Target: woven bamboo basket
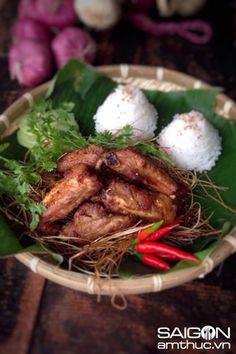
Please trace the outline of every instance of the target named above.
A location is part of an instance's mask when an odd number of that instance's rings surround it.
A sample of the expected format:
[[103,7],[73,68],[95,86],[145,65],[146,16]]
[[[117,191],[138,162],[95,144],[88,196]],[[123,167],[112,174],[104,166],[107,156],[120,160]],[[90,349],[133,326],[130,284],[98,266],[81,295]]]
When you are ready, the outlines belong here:
[[[103,278],[97,279],[93,276],[71,271],[64,270],[32,254],[28,253],[21,254],[16,256],[17,259],[28,267],[34,272],[46,278],[63,286],[91,294],[108,295],[114,296],[119,295],[137,294],[162,291],[162,290],[174,287],[197,278],[202,278],[222,262],[230,255],[236,251],[236,226],[221,242],[218,246],[200,265],[181,270],[174,271],[163,275],[157,274],[151,274],[143,276],[135,276],[129,279],[125,280],[117,278],[109,279]],[[208,85],[192,77],[172,70],[168,70],[161,67],[151,67],[122,64],[114,66],[102,66],[97,69],[119,82],[132,83],[141,88],[152,89],[156,89],[164,91],[206,88]],[[20,115],[30,110],[35,98],[44,94],[48,88],[49,82],[42,85],[25,94],[9,107],[0,117],[0,136],[10,135],[17,127]],[[236,107],[235,103],[224,95],[220,94],[217,98],[217,112],[229,119],[236,119]]]

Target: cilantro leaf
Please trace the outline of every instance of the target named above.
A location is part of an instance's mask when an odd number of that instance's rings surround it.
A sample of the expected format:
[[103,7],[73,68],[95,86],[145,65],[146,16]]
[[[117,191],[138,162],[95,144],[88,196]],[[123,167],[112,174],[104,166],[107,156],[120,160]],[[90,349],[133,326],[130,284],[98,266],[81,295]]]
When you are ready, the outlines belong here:
[[43,168],[44,170],[51,171],[55,168],[57,159],[66,152],[81,148],[87,147],[89,144],[79,131],[79,127],[75,120],[74,116],[72,112],[74,104],[69,102],[65,102],[58,108],[52,108],[51,103],[48,101],[39,100],[33,107],[32,111],[22,118],[20,124],[20,128],[18,132],[18,140],[20,144],[30,149],[31,153],[31,161],[33,162],[39,167]]
[[39,182],[41,178],[40,174],[35,170],[35,166],[31,164],[25,164],[21,162],[14,160],[9,160],[1,156],[0,155],[0,159],[3,163],[5,169],[0,171],[0,195],[6,195],[15,201],[20,205],[31,212],[32,219],[30,225],[31,229],[35,229],[38,224],[40,216],[46,208],[44,206],[31,200],[29,196],[32,186]]

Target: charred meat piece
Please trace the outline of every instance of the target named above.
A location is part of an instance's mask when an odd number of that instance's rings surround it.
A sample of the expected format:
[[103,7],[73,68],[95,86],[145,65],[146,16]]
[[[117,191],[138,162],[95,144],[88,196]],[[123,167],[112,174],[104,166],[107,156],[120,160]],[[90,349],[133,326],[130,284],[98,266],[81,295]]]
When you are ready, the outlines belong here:
[[102,193],[101,199],[104,204],[106,208],[115,213],[131,214],[144,219],[148,219],[150,221],[164,220],[165,224],[172,222],[175,218],[176,212],[176,207],[172,200],[169,197],[162,193],[158,193],[145,190],[123,181],[119,180],[113,180],[109,183],[108,187],[104,193]]
[[67,224],[64,228],[61,233],[66,236],[74,237],[78,237],[78,242],[83,243],[88,243],[92,241],[101,236],[105,235],[109,233],[114,233],[127,228],[136,222],[136,218],[130,215],[115,215],[107,212],[101,204],[88,202],[80,206],[74,215],[73,221]]
[[97,167],[97,164],[100,159],[102,155],[102,154],[107,150],[101,146],[96,145],[92,145],[88,147],[83,149],[76,150],[72,152],[66,154],[61,157],[58,162],[57,167],[58,172],[63,173],[81,163],[88,165],[95,168]]
[[177,183],[170,177],[150,159],[146,157],[131,149],[128,148],[123,150],[115,151],[108,152],[104,154],[104,162],[107,167],[121,175],[125,176],[133,181],[139,182],[144,184],[155,190],[171,196],[174,196],[178,188]]
[[41,203],[46,206],[47,210],[42,214],[41,224],[48,223],[52,223],[53,221],[65,218],[71,211],[78,207],[81,203],[89,198],[98,192],[101,188],[101,184],[96,176],[90,173],[87,165],[81,164],[72,169],[62,180],[57,183],[45,197]]

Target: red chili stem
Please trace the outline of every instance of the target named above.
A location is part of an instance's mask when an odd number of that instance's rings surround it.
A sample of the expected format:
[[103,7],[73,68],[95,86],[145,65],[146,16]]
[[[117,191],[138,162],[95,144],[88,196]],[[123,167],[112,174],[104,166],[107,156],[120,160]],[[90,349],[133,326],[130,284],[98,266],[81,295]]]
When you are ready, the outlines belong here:
[[156,242],[144,242],[146,241],[136,244],[135,249],[138,252],[146,254],[145,253],[170,255],[178,257],[179,259],[191,261],[197,263],[200,261],[198,258],[191,254],[183,251],[171,246]]
[[146,239],[146,241],[153,241],[159,239],[165,235],[173,229],[180,221],[183,217],[183,215],[182,215],[178,217],[178,218],[168,225],[160,229],[149,235]]

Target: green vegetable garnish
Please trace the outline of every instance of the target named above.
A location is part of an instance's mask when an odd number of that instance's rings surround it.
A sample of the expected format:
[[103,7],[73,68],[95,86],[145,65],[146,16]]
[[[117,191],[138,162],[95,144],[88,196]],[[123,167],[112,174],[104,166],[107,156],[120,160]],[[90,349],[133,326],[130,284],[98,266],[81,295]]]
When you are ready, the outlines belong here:
[[51,172],[56,166],[57,159],[66,152],[79,148],[83,148],[89,145],[79,132],[79,127],[74,118],[74,116],[71,112],[74,106],[72,103],[63,103],[58,109],[53,109],[50,103],[42,100],[35,104],[31,112],[24,116],[20,123],[20,128],[18,132],[18,140],[20,144],[31,150],[31,159],[38,167]]
[[72,112],[74,104],[69,102],[65,103],[59,108],[52,108],[50,101],[45,101],[41,100],[33,107],[32,111],[22,118],[20,124],[20,128],[17,134],[19,143],[31,150],[31,159],[38,167],[51,172],[56,166],[57,159],[65,153],[77,149],[84,148],[92,144],[102,145],[107,148],[118,149],[123,149],[129,147],[134,147],[141,152],[153,155],[166,161],[173,164],[169,157],[163,152],[158,149],[156,144],[149,141],[133,141],[133,128],[127,124],[120,132],[115,135],[107,131],[103,133],[97,133],[86,138],[80,133],[78,125]]
[[[45,209],[46,208],[42,205],[33,201],[29,198],[29,194],[33,185],[39,182],[41,178],[40,174],[35,170],[35,166],[31,164],[26,164],[19,162],[15,160],[10,160],[0,156],[0,160],[5,168],[0,171],[0,195],[7,195],[16,201],[16,202],[27,210],[31,212],[32,219],[30,225],[30,229],[35,229],[38,224],[40,215],[42,214]],[[4,151],[3,146],[0,146],[0,151]]]

